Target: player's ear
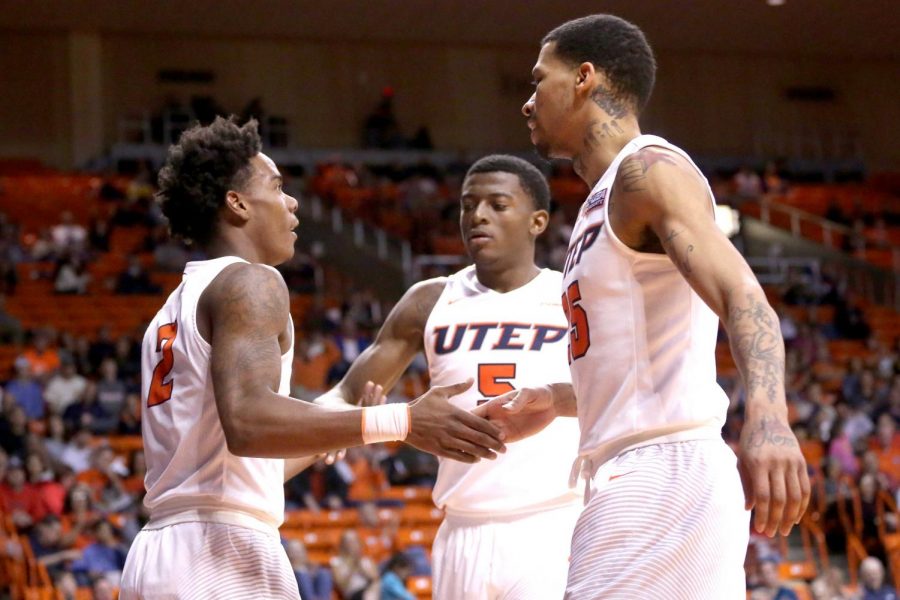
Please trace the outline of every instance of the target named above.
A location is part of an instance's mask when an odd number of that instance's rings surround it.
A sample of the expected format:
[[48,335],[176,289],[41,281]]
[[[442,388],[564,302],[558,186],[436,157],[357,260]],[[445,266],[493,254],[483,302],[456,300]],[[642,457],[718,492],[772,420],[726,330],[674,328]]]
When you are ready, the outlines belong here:
[[575,82],[575,88],[576,94],[589,96],[601,81],[602,73],[597,71],[592,62],[584,62],[579,65],[576,75]]
[[533,212],[531,216],[531,221],[529,230],[532,235],[536,237],[543,233],[546,229],[549,221],[549,214],[547,210],[540,209]]
[[249,206],[242,194],[233,190],[229,190],[226,194],[223,210],[223,217],[229,222],[237,224],[243,223],[249,220]]

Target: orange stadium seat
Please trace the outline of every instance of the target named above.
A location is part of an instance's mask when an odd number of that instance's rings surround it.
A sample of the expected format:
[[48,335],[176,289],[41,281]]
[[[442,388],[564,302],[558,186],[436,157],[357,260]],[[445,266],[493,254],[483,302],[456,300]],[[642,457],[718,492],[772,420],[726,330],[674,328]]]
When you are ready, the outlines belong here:
[[422,546],[428,549],[432,547],[438,529],[435,525],[430,527],[401,527],[397,535],[397,547],[402,550],[411,546]]

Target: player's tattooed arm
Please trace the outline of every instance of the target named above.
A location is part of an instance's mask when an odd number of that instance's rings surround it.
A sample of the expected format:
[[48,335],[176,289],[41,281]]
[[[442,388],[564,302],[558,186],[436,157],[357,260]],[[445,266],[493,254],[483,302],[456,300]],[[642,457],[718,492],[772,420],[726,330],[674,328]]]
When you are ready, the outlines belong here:
[[742,293],[730,292],[728,296],[728,318],[727,325],[733,357],[745,383],[748,400],[765,399],[771,406],[784,399],[784,376],[785,354],[783,341],[777,316],[760,291],[756,293],[748,291]]

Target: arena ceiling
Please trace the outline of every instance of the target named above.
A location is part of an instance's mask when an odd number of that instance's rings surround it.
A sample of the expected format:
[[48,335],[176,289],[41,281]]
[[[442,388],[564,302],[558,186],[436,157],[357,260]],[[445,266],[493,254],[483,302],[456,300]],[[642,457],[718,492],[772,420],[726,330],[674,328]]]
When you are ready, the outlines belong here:
[[533,45],[548,29],[565,20],[594,12],[611,12],[639,23],[658,50],[895,60],[900,57],[900,9],[897,0],[785,0],[782,6],[769,6],[774,0],[317,0],[13,0],[1,3],[0,29],[19,31],[98,31],[106,33],[159,34],[196,34],[214,36],[265,36],[327,41],[383,40],[422,43]]

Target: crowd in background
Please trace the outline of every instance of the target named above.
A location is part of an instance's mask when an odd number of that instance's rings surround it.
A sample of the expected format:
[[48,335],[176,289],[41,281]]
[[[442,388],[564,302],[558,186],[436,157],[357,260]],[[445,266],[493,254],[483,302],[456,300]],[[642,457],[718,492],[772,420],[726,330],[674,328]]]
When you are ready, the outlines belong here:
[[[140,434],[140,329],[115,337],[104,326],[91,336],[44,328],[28,330],[5,307],[5,297],[15,295],[22,264],[53,264],[52,270],[35,271],[33,276],[50,278],[56,295],[89,294],[97,286],[114,295],[168,293],[152,278],[155,272],[179,273],[188,260],[203,259],[202,254],[168,238],[162,214],[152,200],[152,173],[144,165],[126,188],[104,183],[97,191],[98,212],[85,224],[63,211],[56,224],[29,238],[0,213],[0,343],[20,347],[12,366],[0,378],[0,509],[11,516],[61,590],[90,585],[98,599],[115,587],[129,543],[148,517],[141,503],[146,466],[142,450],[118,455],[109,444],[110,437]],[[837,521],[836,502],[850,485],[858,490],[863,507],[863,545],[876,560],[886,558],[875,525],[875,497],[882,489],[896,498],[900,489],[900,342],[885,344],[872,331],[862,303],[836,276],[802,274],[779,291],[778,309],[787,349],[787,391],[792,423],[812,472],[824,480],[824,520],[831,549],[843,549],[842,528]],[[466,166],[398,168],[330,163],[292,184],[304,194],[314,194],[411,242],[416,253],[463,254],[458,227],[458,198]],[[281,269],[291,290],[313,296],[297,325],[292,392],[309,401],[338,381],[369,343],[391,308],[362,285],[352,287],[336,301],[317,288],[315,270],[321,257],[301,246],[295,258]],[[377,517],[380,493],[390,485],[432,486],[437,460],[407,446],[391,449],[379,445],[354,449],[333,465],[318,463],[285,485],[287,508],[314,511],[355,507],[362,523],[392,550],[397,523]],[[342,597],[385,598],[411,573],[428,573],[425,553],[389,553],[380,567],[363,553],[357,531],[347,530],[340,552],[328,567],[311,563],[300,540],[285,541],[305,598],[328,598],[334,586]],[[755,598],[790,598],[778,576],[777,563],[785,559],[767,539],[754,537],[747,559],[748,586]],[[121,273],[102,282],[91,281],[89,265],[110,250],[110,234],[117,227],[141,228],[146,234]],[[557,203],[547,231],[538,242],[538,263],[559,269],[565,257],[573,216],[570,203]],[[389,401],[405,401],[427,390],[425,359],[419,356],[389,396]],[[736,376],[723,376],[720,381],[732,400],[724,436],[734,444],[739,439],[743,394]],[[840,572],[834,570],[812,584],[816,598],[845,598]],[[867,352],[842,362],[830,356],[830,340],[861,339]],[[865,585],[879,587],[879,563],[869,562],[864,570]],[[749,190],[757,184],[734,181]],[[818,316],[828,306],[828,320]]]

